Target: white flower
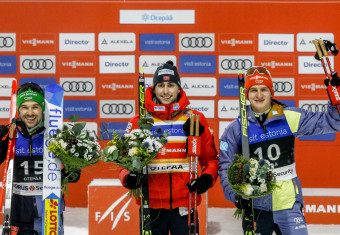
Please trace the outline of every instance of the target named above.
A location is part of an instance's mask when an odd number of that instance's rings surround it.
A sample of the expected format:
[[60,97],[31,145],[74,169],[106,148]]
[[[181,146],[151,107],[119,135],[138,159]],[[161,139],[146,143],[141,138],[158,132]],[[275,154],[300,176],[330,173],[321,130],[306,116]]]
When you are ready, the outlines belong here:
[[258,168],[258,164],[259,165],[258,161],[252,158],[249,160],[249,163],[252,169],[253,167],[255,170],[255,172]]
[[245,195],[250,196],[252,194],[253,190],[254,190],[250,184],[245,184],[247,185],[242,186],[242,190]]
[[150,136],[148,137],[147,138],[143,140],[142,144],[143,144],[147,147],[147,151],[150,152],[154,152],[155,150],[154,146],[153,148],[154,141]]
[[131,156],[135,155],[137,152],[137,148],[133,148],[129,150],[128,155]]
[[79,153],[75,153],[74,155],[75,157],[79,157]]
[[135,141],[130,141],[127,143],[133,147],[137,146],[137,142]]
[[61,146],[64,150],[67,146],[67,143],[63,140],[61,138],[60,143]]
[[263,182],[260,186],[260,191],[261,193],[266,192],[267,192],[268,188],[267,190],[267,185],[264,183]]
[[[108,149],[108,153],[111,154],[118,148],[114,145],[110,146]],[[86,153],[88,153],[88,149],[86,149]]]
[[156,151],[159,151],[163,146],[157,139],[156,141],[155,139],[154,144]]

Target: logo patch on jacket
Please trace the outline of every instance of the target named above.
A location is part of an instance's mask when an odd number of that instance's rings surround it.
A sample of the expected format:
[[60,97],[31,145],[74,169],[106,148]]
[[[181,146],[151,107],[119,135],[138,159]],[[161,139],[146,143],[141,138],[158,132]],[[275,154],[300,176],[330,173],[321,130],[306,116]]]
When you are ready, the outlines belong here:
[[228,143],[224,141],[220,141],[220,149],[224,151],[227,151],[228,145]]
[[154,111],[165,111],[165,107],[163,106],[154,106]]
[[178,110],[179,108],[179,103],[175,103],[174,105],[173,103],[173,110]]

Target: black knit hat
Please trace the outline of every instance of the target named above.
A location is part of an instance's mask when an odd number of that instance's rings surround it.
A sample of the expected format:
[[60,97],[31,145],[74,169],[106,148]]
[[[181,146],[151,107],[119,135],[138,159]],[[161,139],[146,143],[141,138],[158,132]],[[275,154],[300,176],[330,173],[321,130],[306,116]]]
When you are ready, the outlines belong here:
[[157,84],[158,83],[165,81],[170,81],[176,83],[181,89],[181,84],[179,75],[177,69],[177,67],[173,65],[173,62],[169,60],[164,64],[162,66],[158,67],[154,75],[153,82],[153,90]]

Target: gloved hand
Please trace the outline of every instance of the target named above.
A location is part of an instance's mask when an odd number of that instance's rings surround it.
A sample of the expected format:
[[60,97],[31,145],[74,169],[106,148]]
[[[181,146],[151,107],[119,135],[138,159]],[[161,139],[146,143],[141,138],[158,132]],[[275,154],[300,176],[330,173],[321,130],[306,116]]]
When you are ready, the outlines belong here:
[[136,189],[141,187],[142,181],[142,180],[144,176],[142,173],[134,172],[130,172],[126,177],[124,182],[124,186],[129,189]]
[[206,174],[204,174],[202,175],[196,179],[195,179],[186,185],[189,189],[189,191],[190,193],[196,191],[197,191],[198,194],[201,194],[205,192],[211,187],[213,183],[213,179],[210,175]]
[[[190,135],[190,119],[189,117],[185,123],[184,122],[183,128],[185,135],[188,136]],[[201,136],[204,132],[204,126],[199,123],[199,136]]]
[[67,172],[66,171],[64,167],[61,171],[61,177],[63,178],[67,178],[68,182],[73,183],[74,183],[78,182],[80,178],[81,172],[80,170],[75,170]]
[[240,195],[237,194],[235,198],[235,206],[239,209],[245,209],[247,211],[249,209],[251,209],[251,199],[249,199],[245,198]]
[[337,76],[337,72],[334,72],[330,75],[332,76],[331,85],[334,86],[339,86],[340,84],[340,79],[338,75]]

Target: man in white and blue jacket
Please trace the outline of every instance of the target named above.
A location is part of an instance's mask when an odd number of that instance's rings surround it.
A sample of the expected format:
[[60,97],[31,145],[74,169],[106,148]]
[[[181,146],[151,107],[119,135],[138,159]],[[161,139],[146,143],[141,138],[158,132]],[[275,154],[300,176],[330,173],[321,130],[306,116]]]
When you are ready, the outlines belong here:
[[[248,117],[248,130],[250,154],[269,160],[275,167],[274,172],[278,185],[272,194],[259,198],[253,199],[254,215],[256,226],[256,234],[267,235],[271,234],[275,231],[276,234],[293,235],[304,235],[308,234],[306,222],[302,212],[303,202],[301,184],[296,172],[294,153],[295,138],[299,136],[320,134],[336,132],[340,131],[340,116],[336,107],[329,102],[326,112],[313,112],[295,107],[288,107],[272,98],[274,94],[273,85],[269,71],[263,67],[257,66],[249,69],[246,74],[245,89],[246,87],[246,96],[251,105],[247,107]],[[246,204],[246,200],[235,193],[230,187],[228,183],[227,176],[228,167],[235,159],[235,154],[240,154],[241,150],[240,119],[238,118],[231,123],[225,130],[220,140],[219,171],[219,175],[221,179],[221,184],[226,199],[232,202],[239,208]],[[243,228],[244,230],[246,221],[243,220]]]

